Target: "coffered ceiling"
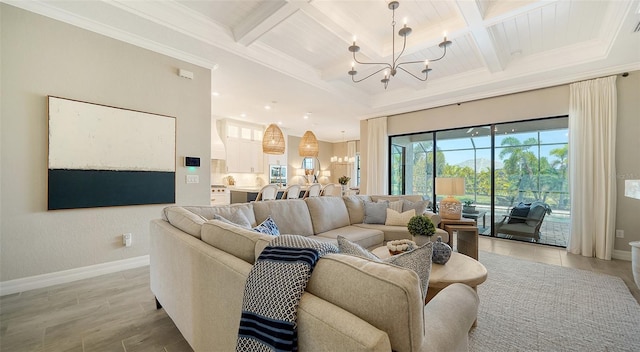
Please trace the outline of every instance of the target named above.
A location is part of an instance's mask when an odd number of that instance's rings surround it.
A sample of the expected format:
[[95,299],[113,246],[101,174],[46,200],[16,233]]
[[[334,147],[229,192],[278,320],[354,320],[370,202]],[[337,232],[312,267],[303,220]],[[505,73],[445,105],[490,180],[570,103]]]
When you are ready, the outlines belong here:
[[[359,59],[370,62],[390,62],[393,54],[391,20],[392,12],[383,0],[357,1],[310,1],[260,0],[226,1],[180,0],[146,1],[22,1],[4,0],[9,4],[67,22],[77,26],[212,69],[212,90],[220,94],[212,97],[212,114],[217,118],[233,118],[264,124],[281,121],[287,133],[299,136],[310,128],[321,140],[334,141],[358,138],[360,119],[383,116],[556,85],[640,69],[640,1],[560,0],[531,1],[527,0],[403,0],[396,11],[397,31],[405,18],[412,29],[401,61],[422,61],[440,56],[444,31],[452,43],[443,59],[430,64],[429,81],[422,82],[401,71],[392,77],[386,90],[380,81],[381,72],[360,83],[353,83],[348,73],[353,59],[347,49],[355,35],[361,49]],[[359,79],[378,69],[356,65]],[[418,76],[423,67],[420,63],[407,69]],[[396,55],[401,51],[401,38],[396,34]],[[263,108],[266,104],[274,106],[270,111]]]

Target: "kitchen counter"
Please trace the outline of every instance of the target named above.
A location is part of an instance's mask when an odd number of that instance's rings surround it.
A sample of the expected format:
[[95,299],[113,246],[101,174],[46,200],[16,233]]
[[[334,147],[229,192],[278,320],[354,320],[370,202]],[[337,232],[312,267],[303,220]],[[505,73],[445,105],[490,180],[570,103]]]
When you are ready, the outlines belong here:
[[[231,198],[230,200],[231,204],[238,203],[245,203],[255,201],[259,192],[262,187],[253,187],[249,186],[245,187],[239,186],[230,186],[229,189],[231,193]],[[280,187],[277,194],[276,198],[280,199],[282,196],[286,187]],[[300,196],[302,196],[306,190],[306,186],[301,186],[301,191]]]

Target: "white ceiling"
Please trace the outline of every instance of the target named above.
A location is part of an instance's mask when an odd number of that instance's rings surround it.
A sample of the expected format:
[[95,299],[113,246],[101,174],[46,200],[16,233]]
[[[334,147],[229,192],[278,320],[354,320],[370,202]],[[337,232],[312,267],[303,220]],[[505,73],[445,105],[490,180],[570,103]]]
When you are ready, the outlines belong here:
[[[212,68],[212,89],[221,95],[212,98],[212,114],[217,118],[232,118],[264,124],[281,121],[283,129],[292,135],[300,136],[309,128],[323,141],[339,141],[359,138],[359,120],[528,90],[640,69],[640,34],[633,31],[640,22],[640,1],[563,0],[559,1],[501,0],[405,0],[396,11],[396,33],[406,17],[413,32],[407,39],[407,47],[400,61],[420,61],[440,56],[443,31],[452,42],[444,59],[430,64],[432,71],[427,82],[421,82],[401,71],[391,80],[386,91],[380,81],[380,73],[356,85],[347,73],[353,60],[347,49],[355,34],[361,50],[359,60],[389,63],[392,53],[391,11],[384,0],[356,1],[312,1],[258,0],[224,1],[182,0],[145,1],[118,0],[114,1],[26,1],[2,0],[10,4],[199,65]],[[357,65],[359,79],[378,69]],[[408,68],[413,74],[420,74],[421,64]],[[396,35],[396,54],[400,51],[401,37]],[[263,109],[266,104],[274,105],[270,111]],[[309,119],[302,117],[310,111]]]

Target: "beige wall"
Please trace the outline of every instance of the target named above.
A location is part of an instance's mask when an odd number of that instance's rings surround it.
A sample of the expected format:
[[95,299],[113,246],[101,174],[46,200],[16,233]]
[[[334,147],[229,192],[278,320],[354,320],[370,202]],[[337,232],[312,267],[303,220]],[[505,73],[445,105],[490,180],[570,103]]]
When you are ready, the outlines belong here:
[[[501,122],[516,121],[545,117],[568,115],[569,105],[569,84],[544,89],[447,106],[388,117],[388,135],[398,135],[407,133],[454,128]],[[628,242],[640,239],[640,201],[624,197],[624,178],[640,178],[640,158],[636,155],[640,149],[640,118],[638,114],[640,110],[640,97],[638,93],[640,85],[640,71],[634,71],[626,78],[617,76],[618,99],[617,158],[618,190],[617,215],[616,228],[625,230],[625,239],[616,238],[615,249],[629,251]],[[367,121],[361,121],[360,128],[362,146],[361,153],[363,160],[361,165],[363,183],[361,192],[366,194],[366,165]]]
[[[0,282],[145,255],[149,252],[149,220],[159,217],[163,205],[152,205],[47,211],[47,95],[51,95],[154,113],[175,116],[177,121],[176,200],[178,204],[205,204],[209,202],[210,116],[210,70],[192,65],[1,3],[1,87],[2,91],[0,149],[1,153],[0,204]],[[200,176],[200,184],[185,185],[186,168],[182,166],[184,156],[199,156],[205,161],[196,173]],[[133,232],[133,247],[126,248],[121,245],[121,235],[126,232]],[[194,72],[195,80],[188,80],[177,76],[178,67]]]
[[616,238],[614,249],[630,251],[629,241],[640,241],[640,200],[624,197],[624,179],[640,179],[640,71],[634,71],[627,77],[618,76],[617,81],[618,103],[618,112],[616,148],[617,198],[616,228],[625,230],[625,238]]

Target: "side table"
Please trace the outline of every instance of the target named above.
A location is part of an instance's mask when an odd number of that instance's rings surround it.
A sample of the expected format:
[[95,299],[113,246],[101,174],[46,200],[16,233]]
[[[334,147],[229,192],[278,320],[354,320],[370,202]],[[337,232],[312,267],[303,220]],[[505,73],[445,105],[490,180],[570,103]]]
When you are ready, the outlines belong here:
[[458,253],[464,254],[476,260],[478,259],[478,229],[476,226],[472,226],[457,224],[449,224],[444,226],[451,239],[454,231],[458,232],[457,233],[457,238],[456,242],[457,248]]
[[[461,225],[472,226],[477,227],[477,223],[475,219],[466,218],[462,217],[464,218],[454,220],[450,219],[441,219],[439,226],[440,228],[445,230],[446,232],[445,226],[448,225]],[[446,243],[450,246],[453,247],[453,239],[452,232],[446,231],[449,232],[449,241]]]

